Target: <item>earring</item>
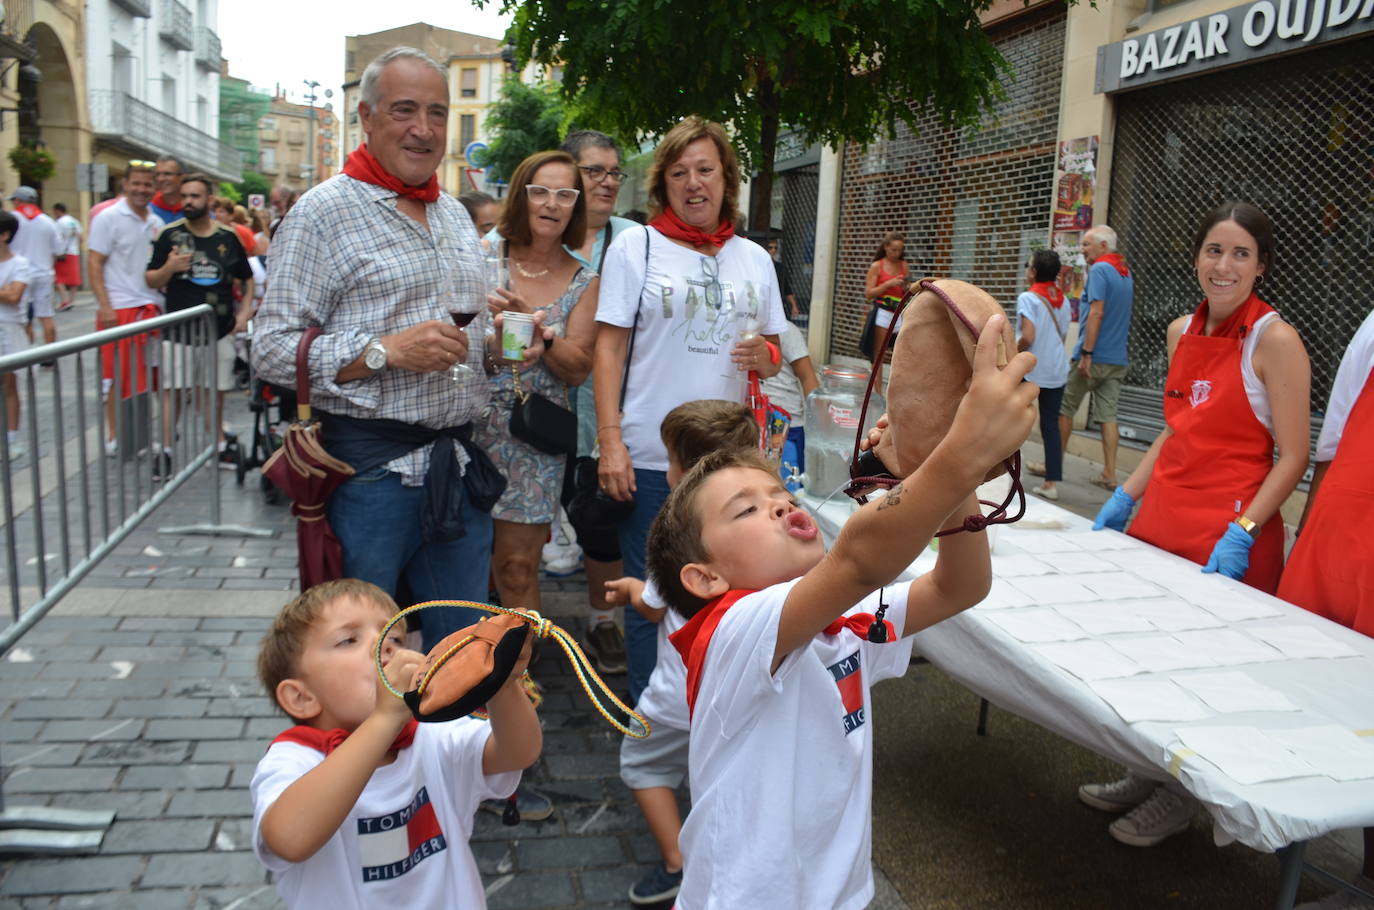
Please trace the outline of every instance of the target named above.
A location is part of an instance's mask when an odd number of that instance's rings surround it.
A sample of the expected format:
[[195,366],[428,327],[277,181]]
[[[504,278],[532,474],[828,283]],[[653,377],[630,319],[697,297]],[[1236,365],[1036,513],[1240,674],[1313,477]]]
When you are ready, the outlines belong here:
[[1265,276],[1262,274],[1260,274],[1255,277],[1254,286],[1257,288],[1261,286],[1263,282]]

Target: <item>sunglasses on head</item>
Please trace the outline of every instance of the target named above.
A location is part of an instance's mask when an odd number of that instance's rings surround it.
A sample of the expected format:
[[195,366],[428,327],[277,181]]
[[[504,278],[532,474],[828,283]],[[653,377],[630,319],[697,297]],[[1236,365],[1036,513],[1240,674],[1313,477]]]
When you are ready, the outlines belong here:
[[153,170],[156,168],[156,162],[148,160],[138,159],[130,159],[127,163],[130,168]]

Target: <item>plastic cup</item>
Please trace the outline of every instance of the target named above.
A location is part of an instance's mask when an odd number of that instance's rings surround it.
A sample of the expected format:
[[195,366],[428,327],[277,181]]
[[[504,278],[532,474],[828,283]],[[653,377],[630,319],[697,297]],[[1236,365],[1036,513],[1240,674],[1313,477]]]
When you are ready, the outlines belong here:
[[532,314],[506,311],[503,315],[503,324],[501,336],[503,358],[510,361],[523,361],[525,350],[532,344],[534,327]]

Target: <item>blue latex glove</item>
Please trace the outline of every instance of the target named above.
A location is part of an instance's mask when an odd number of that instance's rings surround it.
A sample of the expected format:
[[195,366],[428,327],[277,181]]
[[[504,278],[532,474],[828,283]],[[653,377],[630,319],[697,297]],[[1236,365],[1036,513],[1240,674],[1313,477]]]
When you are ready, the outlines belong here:
[[1124,533],[1126,523],[1130,518],[1136,502],[1125,490],[1123,486],[1118,486],[1111,496],[1103,505],[1097,515],[1091,530],[1097,531],[1107,528]]
[[1208,574],[1218,572],[1230,578],[1238,580],[1242,579],[1248,568],[1250,550],[1254,543],[1254,538],[1237,524],[1233,522],[1228,524],[1225,531],[1217,541],[1209,558],[1201,571]]

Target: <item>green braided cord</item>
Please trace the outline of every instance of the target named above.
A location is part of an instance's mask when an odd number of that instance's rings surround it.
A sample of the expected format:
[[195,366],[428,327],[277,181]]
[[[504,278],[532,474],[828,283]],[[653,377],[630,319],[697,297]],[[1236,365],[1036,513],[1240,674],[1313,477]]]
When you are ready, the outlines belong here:
[[[574,638],[566,631],[541,615],[521,612],[500,606],[476,602],[453,600],[435,600],[421,603],[397,612],[383,628],[374,651],[374,659],[379,676],[388,691],[399,698],[404,698],[403,693],[397,690],[387,678],[382,660],[382,651],[388,632],[399,622],[410,614],[426,609],[438,607],[459,607],[480,609],[491,613],[514,616],[529,624],[538,637],[553,638],[565,652],[584,691],[598,711],[610,724],[624,734],[633,738],[646,738],[651,731],[647,720],[623,703],[604,683]],[[598,696],[597,690],[639,728],[633,729],[612,716]]]

